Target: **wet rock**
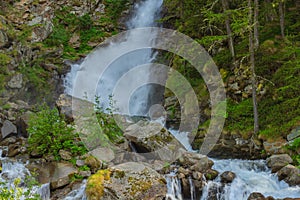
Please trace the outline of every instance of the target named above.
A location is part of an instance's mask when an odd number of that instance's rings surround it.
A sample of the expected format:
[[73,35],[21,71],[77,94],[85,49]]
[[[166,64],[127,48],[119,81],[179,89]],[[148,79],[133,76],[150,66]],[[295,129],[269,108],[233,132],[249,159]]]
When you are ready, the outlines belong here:
[[279,170],[277,173],[279,180],[283,180],[289,184],[291,186],[293,186],[300,185],[300,169],[294,166],[289,164]]
[[54,170],[52,175],[51,173],[51,177],[50,184],[52,190],[62,187],[70,183],[71,180],[70,179],[71,175],[77,173],[77,170],[72,164],[68,163],[55,163],[54,166]]
[[235,173],[228,171],[226,171],[222,173],[221,176],[221,181],[224,183],[230,183],[234,180],[236,176]]
[[285,154],[281,154],[277,155],[273,155],[266,160],[267,162],[267,166],[272,169],[272,173],[274,173],[281,169],[283,167],[287,165],[292,163],[293,161],[291,157],[289,155]]
[[8,87],[10,87],[12,89],[21,89],[23,85],[23,75],[21,74],[16,74],[18,75],[14,75],[10,80],[8,83]]
[[0,146],[10,146],[8,145],[13,144],[17,142],[17,138],[14,136],[12,137],[7,138],[0,142]]
[[72,155],[71,152],[66,151],[62,149],[59,151],[59,153],[60,157],[64,160],[68,161],[72,159]]
[[14,157],[20,153],[21,153],[21,148],[20,150],[21,146],[17,144],[11,144],[10,146],[9,144],[8,151],[8,155],[6,156],[10,157]]
[[254,192],[256,193],[251,193],[247,200],[265,200],[264,194],[263,196],[261,193]]
[[17,129],[15,125],[10,121],[9,120],[5,120],[1,129],[2,138],[4,139],[4,138],[12,136],[13,134],[17,134]]
[[213,165],[213,161],[209,160],[207,156],[196,153],[190,152],[183,152],[181,157],[178,159],[178,163],[182,166],[186,168],[189,168],[194,171],[202,172],[206,170],[211,168]]
[[101,200],[112,199],[110,200],[119,199],[125,199],[156,200],[164,200],[167,191],[166,182],[163,176],[158,173],[154,170],[150,168],[145,164],[141,163],[129,162],[115,166],[108,170],[100,170],[97,174],[93,175],[88,179],[86,192],[88,199],[97,199]]
[[219,172],[213,169],[208,169],[205,173],[205,175],[206,179],[211,180],[213,180],[218,176]]

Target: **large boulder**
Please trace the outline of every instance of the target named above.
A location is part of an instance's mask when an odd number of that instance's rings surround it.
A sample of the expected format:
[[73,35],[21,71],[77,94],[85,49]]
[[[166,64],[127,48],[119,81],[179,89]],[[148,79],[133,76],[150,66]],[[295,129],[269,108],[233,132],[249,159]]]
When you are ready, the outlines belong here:
[[283,167],[287,165],[292,163],[293,161],[291,157],[289,155],[285,154],[281,154],[277,155],[273,155],[266,160],[267,161],[267,165],[270,169],[271,167],[272,173],[278,172],[276,171],[280,170]]
[[138,122],[138,123],[131,125],[125,130],[124,137],[132,143],[135,147],[138,153],[146,153],[145,155],[152,158],[155,157],[158,159],[166,161],[173,161],[180,156],[180,149],[184,149],[183,145],[179,142],[176,139],[171,133],[160,124],[155,122],[141,121]]
[[86,192],[88,200],[113,200],[117,199],[128,200],[134,199],[145,200],[160,200],[164,199],[167,191],[166,182],[163,176],[158,173],[154,170],[143,163],[129,162],[112,167],[114,168],[99,171],[88,179],[86,188]]
[[5,120],[1,129],[2,139],[3,139],[7,137],[9,137],[15,134],[17,134],[17,128],[11,121],[7,120]]
[[77,173],[78,172],[76,168],[70,163],[63,163],[59,162],[61,163],[55,163],[53,172],[51,174],[50,185],[52,190],[62,187],[70,183],[71,181],[71,176]]
[[92,155],[98,159],[98,160],[108,162],[112,161],[115,158],[115,154],[111,148],[105,147],[99,147],[89,152]]
[[294,166],[289,164],[279,170],[277,173],[279,180],[283,180],[289,184],[291,186],[300,185],[300,169]]

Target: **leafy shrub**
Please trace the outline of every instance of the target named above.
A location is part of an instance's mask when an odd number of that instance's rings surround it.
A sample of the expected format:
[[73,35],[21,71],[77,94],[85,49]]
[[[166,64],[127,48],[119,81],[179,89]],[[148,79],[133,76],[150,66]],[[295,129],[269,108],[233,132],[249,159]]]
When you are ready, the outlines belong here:
[[104,134],[108,136],[109,140],[113,142],[118,140],[123,133],[121,128],[118,125],[115,120],[113,116],[114,109],[113,106],[113,101],[111,96],[110,99],[110,108],[106,109],[107,113],[105,113],[103,109],[99,106],[100,104],[99,96],[98,98],[97,96],[95,101],[96,103],[96,108],[95,106],[98,121],[102,131],[103,131]]
[[39,154],[44,155],[50,154],[54,156],[56,160],[60,160],[59,150],[63,149],[69,151],[74,155],[78,155],[86,153],[86,149],[81,142],[78,141],[78,134],[74,133],[74,127],[68,124],[64,121],[64,117],[61,116],[56,108],[51,109],[47,106],[43,106],[41,111],[31,116],[28,126],[28,131],[30,135],[28,140],[29,146],[29,150],[35,152]]

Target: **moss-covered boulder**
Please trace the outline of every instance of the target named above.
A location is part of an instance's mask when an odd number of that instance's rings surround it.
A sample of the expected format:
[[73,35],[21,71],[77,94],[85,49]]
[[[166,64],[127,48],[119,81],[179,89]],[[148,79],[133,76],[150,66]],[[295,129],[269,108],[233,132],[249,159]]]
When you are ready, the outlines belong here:
[[105,200],[109,199],[113,200],[116,199],[129,200],[133,199],[146,200],[160,200],[164,199],[167,191],[166,182],[163,176],[158,173],[154,170],[147,166],[147,164],[132,162],[128,162],[115,166],[110,169],[106,170],[101,170],[96,173],[89,178],[87,184],[86,188],[87,200]]
[[137,123],[132,125],[127,128],[124,134],[125,138],[131,142],[135,146],[138,153],[145,153],[145,157],[154,157],[160,160],[169,161],[174,161],[180,156],[183,151],[181,151],[184,147],[171,133],[160,124],[155,122],[140,121]]

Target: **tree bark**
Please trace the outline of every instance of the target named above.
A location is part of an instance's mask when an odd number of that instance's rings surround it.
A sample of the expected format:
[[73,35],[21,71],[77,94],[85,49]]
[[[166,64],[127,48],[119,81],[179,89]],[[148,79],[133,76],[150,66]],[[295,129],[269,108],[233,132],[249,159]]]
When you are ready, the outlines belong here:
[[252,4],[252,0],[248,0],[249,14],[249,43],[250,61],[251,68],[252,76],[251,74],[252,90],[253,109],[254,119],[254,136],[257,136],[259,129],[259,122],[257,105],[256,90],[256,84],[255,65],[254,44],[253,38],[253,34],[252,27],[253,23]]
[[279,12],[280,22],[281,34],[282,38],[285,38],[285,26],[284,11],[284,2],[285,1],[281,0],[279,2]]
[[259,14],[259,4],[258,0],[254,0],[254,47],[256,50],[259,46],[259,32],[258,30],[259,22],[258,18]]
[[230,25],[230,19],[227,13],[226,12],[228,9],[228,4],[227,0],[222,0],[222,4],[223,10],[226,16],[225,17],[225,21],[226,29],[228,37],[228,43],[231,54],[233,61],[234,63],[235,61],[235,55],[234,44],[232,35],[232,31]]

